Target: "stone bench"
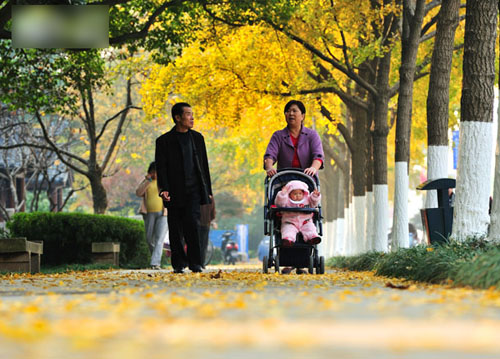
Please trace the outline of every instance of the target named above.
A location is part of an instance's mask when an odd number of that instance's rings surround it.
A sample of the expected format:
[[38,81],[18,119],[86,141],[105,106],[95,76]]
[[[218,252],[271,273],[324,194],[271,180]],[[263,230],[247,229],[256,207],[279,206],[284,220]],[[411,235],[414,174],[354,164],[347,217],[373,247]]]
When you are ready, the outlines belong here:
[[43,254],[43,241],[28,241],[25,237],[18,238],[0,239],[0,271],[15,272],[21,272],[38,273],[40,270],[41,255]]
[[105,264],[109,264],[119,266],[119,260],[120,244],[112,242],[92,242],[92,259],[94,263]]

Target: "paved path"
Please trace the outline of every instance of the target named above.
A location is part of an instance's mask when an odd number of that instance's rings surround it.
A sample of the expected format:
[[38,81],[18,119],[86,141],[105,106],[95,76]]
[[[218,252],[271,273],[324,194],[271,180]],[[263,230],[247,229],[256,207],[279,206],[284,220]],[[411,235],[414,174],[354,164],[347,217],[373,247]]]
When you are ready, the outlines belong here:
[[500,358],[500,292],[416,285],[363,273],[328,271],[327,275],[262,275],[258,266],[211,267],[206,273],[177,275],[169,271],[95,271],[54,275],[16,275],[0,276],[0,358],[121,358],[284,358]]

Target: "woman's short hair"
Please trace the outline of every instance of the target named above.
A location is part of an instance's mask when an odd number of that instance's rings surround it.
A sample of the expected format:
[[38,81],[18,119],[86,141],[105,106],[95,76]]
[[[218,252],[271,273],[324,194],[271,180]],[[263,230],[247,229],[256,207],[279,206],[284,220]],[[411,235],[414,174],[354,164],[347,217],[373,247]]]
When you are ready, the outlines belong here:
[[148,168],[147,173],[157,172],[156,171],[156,165],[154,161],[152,162],[151,162]]
[[179,102],[179,103],[174,104],[171,110],[172,119],[174,123],[176,123],[175,116],[182,116],[182,115],[184,111],[184,107],[192,107],[187,103],[183,102]]
[[292,105],[297,105],[297,106],[301,112],[301,113],[305,115],[306,111],[304,104],[301,101],[297,100],[291,100],[285,105],[284,112],[286,113]]

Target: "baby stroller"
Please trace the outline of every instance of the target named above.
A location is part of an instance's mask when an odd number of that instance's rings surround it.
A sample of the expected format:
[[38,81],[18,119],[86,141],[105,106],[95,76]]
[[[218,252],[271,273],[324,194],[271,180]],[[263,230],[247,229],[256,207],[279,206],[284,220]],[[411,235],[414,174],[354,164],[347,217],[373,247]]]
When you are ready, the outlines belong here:
[[268,269],[274,266],[276,272],[280,272],[279,266],[302,268],[308,268],[308,273],[313,274],[315,269],[317,274],[324,274],[325,270],[325,266],[324,257],[318,255],[317,245],[308,244],[304,242],[300,233],[299,233],[293,246],[289,247],[283,246],[280,232],[281,226],[281,222],[280,213],[288,211],[293,212],[300,212],[313,213],[313,221],[316,226],[319,236],[322,236],[322,218],[320,205],[316,208],[291,208],[277,207],[273,204],[277,194],[285,184],[292,180],[299,180],[307,184],[311,193],[315,188],[320,189],[319,180],[317,177],[311,177],[303,173],[303,169],[293,168],[279,169],[277,174],[270,178],[266,177],[265,185],[264,228],[265,235],[269,235],[269,254],[263,258],[263,272],[268,274]]

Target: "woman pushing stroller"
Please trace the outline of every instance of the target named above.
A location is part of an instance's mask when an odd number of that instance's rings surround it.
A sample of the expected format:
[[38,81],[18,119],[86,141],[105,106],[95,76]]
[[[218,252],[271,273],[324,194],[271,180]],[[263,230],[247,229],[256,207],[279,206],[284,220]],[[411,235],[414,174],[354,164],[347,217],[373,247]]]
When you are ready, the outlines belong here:
[[[298,212],[288,212],[282,212],[281,229],[281,236],[283,245],[289,247],[295,243],[297,233],[302,233],[304,242],[309,243],[314,245],[320,243],[321,239],[318,235],[315,224],[312,219],[314,213]],[[321,199],[320,193],[316,188],[310,195],[307,184],[299,180],[292,180],[285,185],[278,193],[276,197],[275,203],[278,207],[299,208],[311,207],[312,208],[317,207]]]
[[[272,177],[276,175],[278,170],[286,168],[297,168],[302,169],[304,174],[316,178],[318,170],[323,168],[324,153],[320,137],[317,132],[304,126],[306,110],[304,105],[301,101],[295,100],[291,100],[285,106],[284,113],[287,126],[281,130],[274,132],[267,147],[264,157],[264,166],[267,176]],[[317,234],[307,237],[311,242],[319,243],[320,239]],[[295,237],[291,231],[287,239],[293,243],[295,241]],[[288,266],[283,269],[282,273],[291,273],[292,267]],[[285,247],[291,243],[283,241]],[[288,214],[295,217],[297,213]],[[276,163],[277,169],[273,168]],[[300,227],[302,231],[304,224]],[[300,269],[295,266],[298,272]],[[307,231],[308,224],[305,230]]]

